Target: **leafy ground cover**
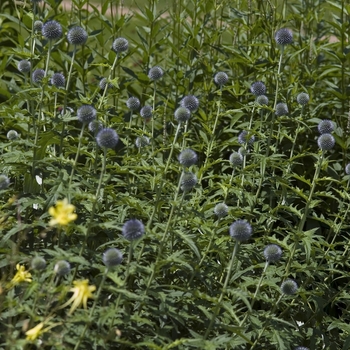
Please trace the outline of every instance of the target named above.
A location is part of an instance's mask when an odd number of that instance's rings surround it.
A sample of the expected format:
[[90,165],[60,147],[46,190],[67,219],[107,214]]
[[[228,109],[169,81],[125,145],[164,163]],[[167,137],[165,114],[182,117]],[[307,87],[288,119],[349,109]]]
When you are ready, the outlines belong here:
[[330,349],[348,349],[350,345],[349,322],[349,191],[350,169],[348,152],[350,123],[349,88],[349,5],[344,1],[233,1],[159,3],[153,0],[139,7],[136,2],[126,13],[121,3],[112,6],[108,0],[95,3],[73,0],[70,11],[64,11],[60,0],[21,2],[1,1],[0,12],[0,138],[0,349]]

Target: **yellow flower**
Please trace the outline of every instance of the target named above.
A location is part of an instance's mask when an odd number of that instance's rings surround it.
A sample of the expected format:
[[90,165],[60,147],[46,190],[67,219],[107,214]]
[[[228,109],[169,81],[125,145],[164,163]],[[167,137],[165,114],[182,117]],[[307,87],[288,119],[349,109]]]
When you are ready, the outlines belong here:
[[38,325],[33,328],[29,330],[25,333],[26,337],[27,340],[34,341],[42,332],[42,330],[44,326],[44,322],[40,322]]
[[32,282],[31,275],[31,273],[25,270],[25,266],[23,265],[17,264],[16,266],[17,272],[13,278],[10,282],[8,286],[8,288],[10,288],[22,282]]
[[85,280],[75,281],[73,281],[74,287],[69,290],[74,293],[70,299],[64,304],[59,308],[63,308],[72,303],[69,313],[70,316],[79,306],[83,305],[86,310],[87,306],[87,302],[88,298],[93,298],[92,292],[96,290],[96,287],[93,285],[89,286],[88,283],[89,282],[86,278]]
[[65,199],[61,201],[57,201],[56,206],[57,207],[50,207],[49,210],[49,214],[53,217],[50,221],[49,224],[50,226],[54,226],[58,224],[63,226],[68,224],[68,223],[77,219],[77,214],[74,213],[75,207],[74,205],[68,203],[68,201],[65,197]]

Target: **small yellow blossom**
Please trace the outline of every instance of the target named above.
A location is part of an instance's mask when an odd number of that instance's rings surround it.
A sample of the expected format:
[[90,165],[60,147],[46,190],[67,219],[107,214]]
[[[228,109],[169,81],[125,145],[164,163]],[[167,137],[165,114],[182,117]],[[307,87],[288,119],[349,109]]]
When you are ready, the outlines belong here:
[[44,322],[40,322],[38,325],[33,328],[29,330],[25,333],[26,337],[26,339],[32,341],[36,340],[41,333],[44,326]]
[[89,286],[88,282],[89,282],[86,278],[85,280],[75,281],[73,281],[74,287],[69,290],[74,293],[70,299],[64,304],[59,308],[63,308],[72,303],[69,313],[70,316],[79,306],[83,305],[86,310],[87,306],[87,302],[88,298],[93,298],[92,292],[96,290],[96,286],[93,285]]
[[60,225],[64,226],[77,219],[77,215],[78,214],[74,213],[75,207],[74,205],[68,203],[68,200],[65,198],[64,200],[56,202],[56,207],[50,207],[49,209],[49,213],[53,218],[50,220],[49,225],[51,226]]
[[15,275],[11,281],[10,282],[8,286],[10,288],[22,282],[32,282],[31,275],[31,273],[25,270],[25,266],[23,265],[17,264],[16,267],[17,271]]

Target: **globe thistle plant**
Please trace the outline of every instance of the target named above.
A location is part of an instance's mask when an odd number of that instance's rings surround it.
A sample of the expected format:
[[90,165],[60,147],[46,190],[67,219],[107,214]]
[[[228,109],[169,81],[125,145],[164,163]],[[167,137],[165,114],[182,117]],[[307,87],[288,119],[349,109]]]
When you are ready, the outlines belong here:
[[117,144],[119,139],[118,135],[115,130],[114,130],[110,128],[104,128],[97,133],[96,139],[98,146],[102,148],[109,148],[114,149]]
[[43,27],[43,22],[39,20],[36,20],[34,23],[34,31],[39,32],[41,32]]
[[155,66],[150,69],[148,73],[148,76],[150,80],[156,81],[162,78],[164,73],[161,67],[157,66]]
[[219,218],[222,218],[228,215],[228,206],[224,203],[219,203],[215,206],[214,211],[215,215]]
[[184,122],[188,121],[191,115],[191,111],[187,108],[183,107],[178,107],[180,108],[177,108],[174,114],[175,118],[178,122]]
[[136,138],[135,145],[138,148],[140,148],[148,146],[150,143],[150,139],[146,136],[140,136]]
[[52,85],[56,86],[57,87],[65,87],[66,79],[65,81],[65,76],[61,73],[54,73],[50,80]]
[[6,175],[2,174],[0,176],[0,190],[3,190],[8,188],[10,184],[10,180],[9,179]]
[[141,238],[145,233],[145,228],[143,224],[140,220],[136,219],[131,219],[124,224],[122,230],[122,234],[127,240],[132,241]]
[[129,44],[128,40],[122,37],[118,37],[120,38],[115,39],[112,45],[113,50],[117,53],[121,53],[127,51],[129,46]]
[[18,135],[17,131],[13,130],[9,130],[7,134],[7,139],[11,141],[15,140],[19,138],[19,133]]
[[113,83],[110,82],[109,83],[107,78],[102,78],[99,83],[99,87],[101,90],[105,90],[106,88],[109,89],[114,87]]
[[317,141],[319,148],[323,151],[331,150],[334,146],[335,145],[335,141],[334,137],[330,134],[328,133],[327,133],[320,135]]
[[326,120],[322,120],[318,125],[318,130],[320,134],[329,134],[333,132],[334,130],[334,123],[330,120],[324,119]]
[[95,120],[91,121],[88,125],[88,127],[89,131],[95,134],[96,134],[101,130],[103,129],[103,123],[99,120]]
[[220,87],[224,86],[228,81],[228,75],[224,72],[219,72],[215,74],[214,79],[215,84],[216,84]]
[[127,100],[126,104],[128,108],[132,111],[135,111],[139,109],[140,107],[140,102],[138,98],[136,97],[131,97]]
[[191,190],[197,183],[198,182],[197,177],[194,173],[190,172],[183,172],[181,176],[181,189],[182,191],[187,192]]
[[106,267],[109,268],[119,265],[120,265],[123,259],[123,255],[120,250],[119,250],[115,248],[108,248],[103,254],[103,261]]
[[23,73],[29,73],[31,69],[31,63],[27,60],[24,59],[24,60],[19,61],[18,64],[18,70]]
[[39,256],[37,256],[33,258],[31,262],[31,266],[33,270],[39,270],[37,271],[44,270],[46,267],[46,263],[45,259]]
[[151,106],[145,106],[141,108],[140,113],[141,117],[147,120],[148,119],[152,118],[153,110]]
[[273,244],[269,244],[271,245],[267,245],[264,250],[264,256],[266,260],[270,263],[270,262],[274,262],[279,261],[282,255],[282,250],[279,245]]
[[261,96],[257,96],[256,101],[258,104],[263,105],[268,105],[269,101],[268,97],[264,95],[259,95]]
[[289,45],[293,43],[293,33],[290,29],[286,28],[280,28],[275,34],[275,39],[277,43],[278,44],[283,46],[285,45]]
[[345,168],[345,173],[348,175],[350,175],[350,163],[348,163]]
[[243,242],[249,240],[252,235],[253,229],[252,231],[252,226],[245,220],[238,220],[231,224],[231,225],[229,229],[229,233],[232,238],[239,242]]
[[37,69],[33,71],[32,76],[32,81],[36,84],[40,84],[43,79],[45,76],[45,71],[42,69]]
[[253,95],[258,96],[265,95],[266,91],[266,87],[264,83],[262,81],[258,81],[252,84],[250,89]]
[[196,111],[199,107],[199,102],[198,98],[192,95],[187,95],[189,96],[185,96],[180,102],[181,107],[185,107],[186,108],[191,112],[192,112]]
[[53,40],[58,40],[62,35],[62,29],[61,25],[57,21],[53,20],[44,23],[42,29],[42,34],[46,39],[50,41]]
[[309,100],[310,99],[308,94],[303,92],[297,95],[297,101],[300,105],[304,106],[304,105],[308,104]]
[[198,159],[197,153],[191,149],[185,149],[180,153],[178,157],[179,163],[185,167],[189,167],[197,163]]
[[297,283],[293,280],[292,279],[288,279],[282,283],[281,288],[281,292],[286,295],[293,295],[297,292],[298,288],[298,287]]
[[253,144],[255,140],[255,136],[254,135],[250,135],[250,137],[248,140],[249,132],[244,130],[238,136],[238,142],[241,144],[246,144],[251,145]]
[[77,116],[78,120],[84,124],[88,124],[96,119],[96,117],[97,113],[95,108],[93,106],[89,105],[84,105],[80,107],[77,112]]
[[54,267],[54,271],[58,276],[62,276],[67,275],[70,273],[71,268],[70,263],[64,260],[61,260],[57,262]]
[[276,116],[284,116],[288,115],[289,111],[288,112],[288,107],[286,103],[277,103],[275,111]]
[[85,44],[88,38],[88,36],[87,32],[83,28],[79,26],[75,26],[69,30],[67,35],[67,39],[69,43],[76,46]]
[[234,152],[230,155],[229,160],[233,167],[236,167],[242,164],[243,162],[243,155],[241,153],[237,152]]
[[301,346],[297,346],[299,347],[295,347],[294,350],[309,350],[309,348]]

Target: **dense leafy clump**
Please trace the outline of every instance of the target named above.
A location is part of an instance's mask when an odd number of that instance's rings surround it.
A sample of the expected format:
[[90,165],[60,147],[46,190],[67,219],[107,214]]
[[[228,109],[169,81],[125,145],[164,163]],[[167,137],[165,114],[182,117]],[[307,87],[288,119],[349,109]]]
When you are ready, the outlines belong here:
[[349,6],[346,1],[172,1],[89,1],[33,0],[24,2],[0,1],[0,193],[0,349],[234,349],[238,350],[349,349],[350,340],[348,312],[349,263],[350,105]]

